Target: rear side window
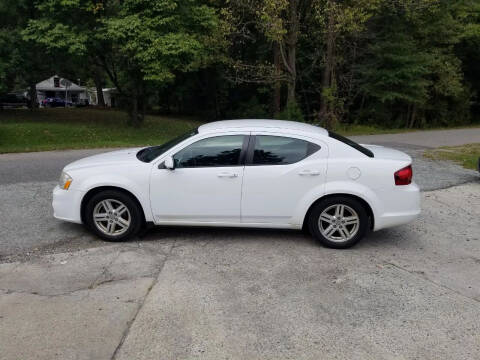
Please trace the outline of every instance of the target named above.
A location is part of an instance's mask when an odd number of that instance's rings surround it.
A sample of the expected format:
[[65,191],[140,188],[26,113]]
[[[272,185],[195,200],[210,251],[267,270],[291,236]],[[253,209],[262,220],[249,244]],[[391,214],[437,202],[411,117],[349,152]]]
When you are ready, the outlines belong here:
[[240,156],[242,149],[244,139],[243,135],[231,135],[227,136],[212,137],[198,141],[186,147],[174,155],[175,167],[180,168],[207,167],[236,166],[240,164]]
[[349,146],[354,148],[365,155],[369,157],[373,158],[374,156],[373,152],[357,143],[347,138],[333,132],[329,131],[329,136],[339,141],[344,143]]
[[251,165],[282,165],[295,163],[304,159],[319,150],[320,146],[307,141],[293,138],[276,136],[271,136],[257,135],[254,142],[253,155],[251,155],[249,163]]

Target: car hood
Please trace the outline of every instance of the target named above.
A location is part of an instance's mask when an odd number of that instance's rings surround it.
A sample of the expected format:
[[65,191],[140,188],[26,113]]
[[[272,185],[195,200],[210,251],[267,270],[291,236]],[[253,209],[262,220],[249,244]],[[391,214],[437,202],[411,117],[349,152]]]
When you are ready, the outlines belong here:
[[386,147],[377,145],[370,145],[366,144],[366,145],[362,144],[362,146],[368,149],[373,152],[374,156],[374,158],[379,159],[397,160],[406,161],[412,161],[411,157],[407,154],[401,151]]
[[74,170],[82,168],[102,166],[119,164],[134,163],[138,163],[139,161],[136,157],[137,152],[144,147],[140,147],[138,148],[132,148],[108,152],[87,157],[81,159],[73,162],[67,165],[64,169],[64,171]]

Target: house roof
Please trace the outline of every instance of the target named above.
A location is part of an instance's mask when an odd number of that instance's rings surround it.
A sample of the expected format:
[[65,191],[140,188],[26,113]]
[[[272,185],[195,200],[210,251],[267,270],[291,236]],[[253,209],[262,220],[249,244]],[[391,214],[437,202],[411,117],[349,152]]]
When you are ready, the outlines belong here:
[[[69,91],[85,91],[85,87],[80,86],[67,79],[59,77],[58,75],[55,75],[47,79],[36,84],[36,88],[37,90],[46,91],[65,91],[65,87],[62,83],[66,80],[70,82],[72,84],[66,89]],[[57,77],[61,80],[60,81],[59,87],[55,87],[54,84],[54,78]]]

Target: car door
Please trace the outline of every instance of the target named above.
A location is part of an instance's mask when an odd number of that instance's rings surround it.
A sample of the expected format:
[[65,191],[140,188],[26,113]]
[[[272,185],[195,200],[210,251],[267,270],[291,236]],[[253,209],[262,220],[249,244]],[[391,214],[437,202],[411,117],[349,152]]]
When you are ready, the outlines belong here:
[[321,191],[324,187],[327,166],[328,150],[326,145],[305,137],[281,134],[259,133],[252,133],[247,155],[242,192],[242,212],[241,219],[242,223],[249,223],[287,225],[292,225],[293,217],[301,202],[312,191]]
[[248,141],[248,134],[233,134],[212,136],[198,140],[173,154],[175,169],[171,170],[161,167],[152,169],[150,192],[151,206],[155,221],[157,224],[176,222],[188,224],[205,223],[240,223],[241,188],[244,168],[244,162]]

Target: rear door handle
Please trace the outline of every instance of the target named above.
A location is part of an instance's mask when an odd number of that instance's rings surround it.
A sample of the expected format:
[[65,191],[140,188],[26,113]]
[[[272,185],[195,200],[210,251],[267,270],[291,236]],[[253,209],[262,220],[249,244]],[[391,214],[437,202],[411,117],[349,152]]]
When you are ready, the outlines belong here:
[[238,174],[230,172],[222,172],[218,174],[217,173],[217,177],[222,178],[234,178],[238,177]]
[[298,175],[303,176],[316,176],[320,175],[320,172],[318,171],[304,170],[300,172],[299,171]]

